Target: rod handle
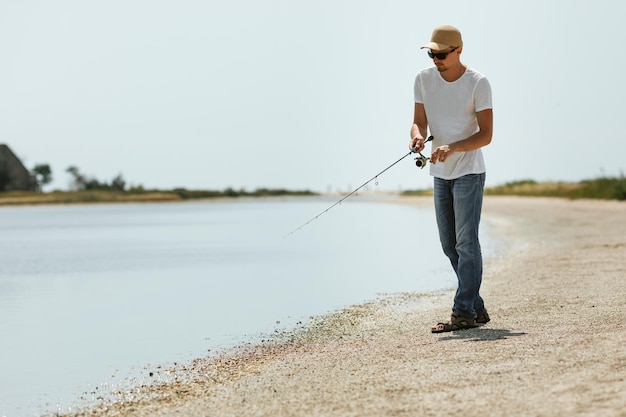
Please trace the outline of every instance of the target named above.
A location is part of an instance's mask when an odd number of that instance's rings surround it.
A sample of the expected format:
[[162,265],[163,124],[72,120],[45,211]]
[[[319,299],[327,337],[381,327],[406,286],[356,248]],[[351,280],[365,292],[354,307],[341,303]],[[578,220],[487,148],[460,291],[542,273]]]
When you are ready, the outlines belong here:
[[[426,143],[433,140],[435,138],[432,135],[428,137],[424,142],[425,143]],[[417,147],[413,147],[411,150],[412,153],[417,153]]]

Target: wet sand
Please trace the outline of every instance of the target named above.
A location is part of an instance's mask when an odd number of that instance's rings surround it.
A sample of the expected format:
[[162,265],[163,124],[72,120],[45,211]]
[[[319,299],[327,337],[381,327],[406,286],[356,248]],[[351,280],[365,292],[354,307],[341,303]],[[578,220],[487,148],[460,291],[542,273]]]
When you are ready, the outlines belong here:
[[[500,197],[486,197],[482,221],[500,242],[496,255],[486,262],[482,293],[493,321],[480,328],[433,335],[429,327],[449,316],[453,295],[451,291],[432,294],[390,294],[368,304],[355,306],[318,318],[300,329],[259,345],[243,346],[215,357],[202,358],[173,370],[159,370],[170,382],[143,387],[134,392],[122,393],[115,403],[103,403],[74,415],[107,416],[398,416],[626,416],[626,234],[626,202]],[[432,206],[431,198],[401,198],[400,204]]]

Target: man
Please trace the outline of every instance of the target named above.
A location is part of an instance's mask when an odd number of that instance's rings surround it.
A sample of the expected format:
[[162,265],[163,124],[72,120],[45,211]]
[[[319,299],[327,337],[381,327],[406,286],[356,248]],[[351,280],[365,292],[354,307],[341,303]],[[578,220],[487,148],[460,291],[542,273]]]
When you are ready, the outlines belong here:
[[422,47],[429,49],[428,54],[435,66],[422,70],[417,74],[414,85],[415,105],[409,148],[422,152],[429,130],[433,137],[430,173],[434,178],[434,200],[437,223],[443,251],[450,261],[458,279],[458,288],[456,292],[450,320],[438,324],[430,329],[434,334],[470,328],[487,323],[490,319],[479,292],[482,279],[482,257],[478,234],[482,205],[485,176],[485,167],[481,148],[491,143],[493,122],[491,88],[486,77],[463,64],[460,59],[463,48],[461,32],[451,25],[437,26],[432,32],[431,41]]

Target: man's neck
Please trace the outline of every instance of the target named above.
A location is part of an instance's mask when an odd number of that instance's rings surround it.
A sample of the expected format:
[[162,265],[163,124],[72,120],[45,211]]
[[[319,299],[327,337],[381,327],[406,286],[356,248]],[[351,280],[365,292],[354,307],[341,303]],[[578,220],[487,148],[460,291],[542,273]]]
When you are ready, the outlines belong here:
[[466,66],[459,62],[459,64],[449,68],[448,70],[440,73],[441,75],[444,79],[445,80],[449,82],[453,82],[457,80],[464,74],[466,70]]

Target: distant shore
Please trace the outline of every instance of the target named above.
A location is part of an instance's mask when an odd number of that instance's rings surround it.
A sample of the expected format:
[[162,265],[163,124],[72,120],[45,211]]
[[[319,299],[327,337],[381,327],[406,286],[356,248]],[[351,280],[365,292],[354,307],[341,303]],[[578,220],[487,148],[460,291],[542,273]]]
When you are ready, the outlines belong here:
[[211,200],[218,201],[248,198],[273,197],[302,196],[313,196],[317,194],[304,190],[305,191],[278,189],[261,189],[250,192],[230,190],[231,189],[220,191],[177,189],[173,190],[123,191],[101,190],[57,191],[48,193],[28,192],[19,191],[0,193],[0,206],[23,205],[68,204],[113,203],[134,203],[167,202],[198,200]]
[[[430,334],[429,327],[449,314],[453,292],[429,294],[390,294],[370,303],[355,306],[315,319],[311,324],[275,341],[240,347],[217,357],[201,358],[180,368],[160,371],[169,374],[169,382],[142,387],[135,392],[121,393],[117,402],[104,404],[73,414],[88,416],[164,416],[168,415],[263,416],[430,416],[453,415],[561,416],[570,415],[624,416],[626,373],[626,321],[624,316],[626,287],[626,204],[620,202],[542,198],[486,197],[483,220],[501,243],[495,257],[487,262],[482,291],[493,321],[481,328],[439,335]],[[399,198],[401,204],[430,205],[430,198]]]
[[[71,191],[35,192],[16,191],[10,192],[0,192],[0,206],[18,205],[66,204],[117,203],[168,202],[196,200],[211,200],[218,201],[246,198],[269,197],[311,196],[325,195],[342,196],[348,195],[343,193],[326,193],[322,194],[307,190],[272,189],[262,188],[251,191],[228,188],[223,190],[190,190],[183,188],[168,190],[148,190],[140,187],[126,190],[98,189],[91,189]],[[626,200],[626,177],[616,178],[599,178],[577,182],[545,182],[541,183],[530,180],[516,181],[485,189],[485,195],[496,196],[555,197],[577,199]],[[421,190],[408,190],[400,192],[376,192],[372,194],[400,195],[404,197],[427,196],[432,194],[432,188]],[[364,190],[358,194],[370,194]]]

